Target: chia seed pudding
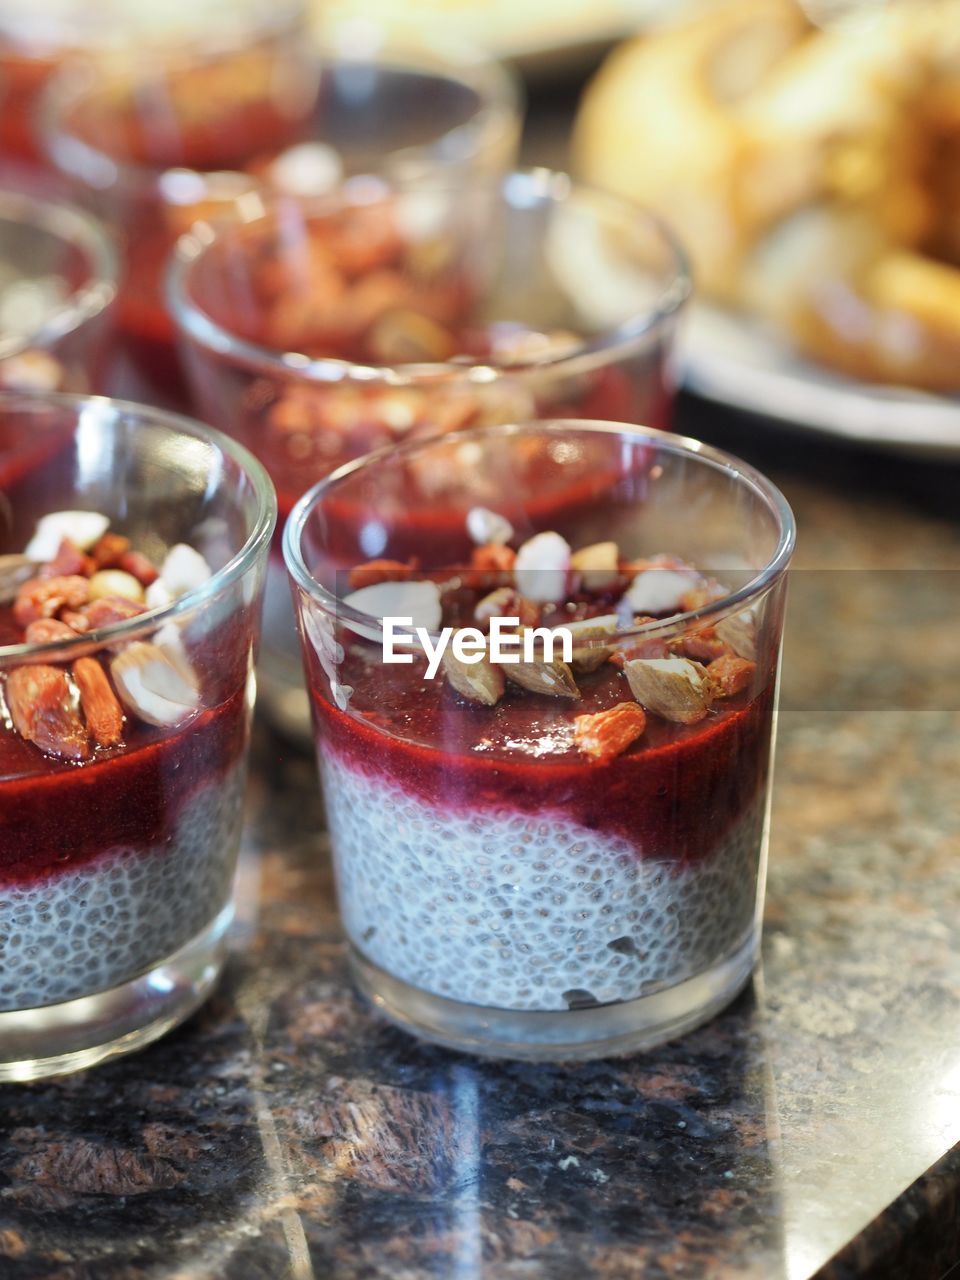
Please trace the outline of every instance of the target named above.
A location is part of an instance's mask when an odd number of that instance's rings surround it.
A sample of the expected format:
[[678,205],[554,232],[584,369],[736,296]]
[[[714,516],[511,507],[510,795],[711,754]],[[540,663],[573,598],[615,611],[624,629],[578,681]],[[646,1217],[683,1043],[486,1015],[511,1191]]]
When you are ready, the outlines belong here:
[[[352,945],[366,961],[417,990],[467,1005],[517,1012],[560,1012],[628,1002],[685,983],[740,952],[755,935],[768,783],[776,659],[753,614],[671,631],[657,626],[725,596],[726,588],[671,554],[627,561],[612,542],[573,549],[557,532],[542,532],[515,548],[510,522],[487,510],[468,516],[476,540],[495,532],[500,541],[477,544],[468,563],[432,571],[384,559],[355,567],[343,603],[375,618],[409,614],[434,635],[449,625],[451,637],[473,626],[482,633],[480,662],[462,662],[448,643],[437,678],[429,678],[427,641],[403,664],[386,662],[356,624],[335,623],[306,602],[301,616],[322,778],[344,928]],[[548,655],[496,669],[493,630],[501,620],[518,634],[568,627],[573,649],[565,661]]]
[[242,619],[218,619],[215,637],[199,614],[129,635],[131,620],[200,586],[212,572],[201,556],[189,546],[177,545],[156,565],[95,512],[54,512],[42,519],[24,552],[0,556],[0,647],[27,643],[37,650],[0,668],[0,1013],[49,1006],[117,987],[160,964],[211,926],[229,902],[240,832],[249,716]]

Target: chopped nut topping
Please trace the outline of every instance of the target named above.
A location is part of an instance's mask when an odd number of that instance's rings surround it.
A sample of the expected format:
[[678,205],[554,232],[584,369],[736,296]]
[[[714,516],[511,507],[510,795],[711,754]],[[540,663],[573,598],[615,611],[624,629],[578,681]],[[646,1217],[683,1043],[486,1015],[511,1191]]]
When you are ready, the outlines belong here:
[[672,653],[706,664],[713,662],[714,660],[732,652],[731,647],[718,637],[711,626],[697,631],[688,632],[670,641],[669,648]]
[[94,657],[81,657],[73,663],[72,674],[79,691],[81,707],[88,730],[99,746],[108,747],[117,745],[121,740],[123,721],[122,709],[99,662]]
[[634,702],[625,702],[595,714],[576,716],[574,723],[575,727],[574,736],[575,743],[584,753],[601,762],[609,761],[622,753],[645,732],[646,718],[643,710]]
[[85,605],[89,597],[89,581],[78,574],[59,577],[29,580],[20,586],[13,609],[14,618],[18,625],[25,628],[29,623],[39,619],[53,617],[64,607],[75,609]]
[[492,664],[485,655],[476,663],[464,663],[455,655],[451,644],[446,649],[443,659],[443,667],[447,680],[456,691],[469,700],[489,706],[495,705],[502,696],[505,688],[503,672],[501,668]]
[[635,659],[625,662],[624,668],[632,693],[639,703],[649,711],[673,722],[691,724],[698,722],[707,715],[713,696],[710,682],[706,677],[706,669],[699,664],[684,658],[674,657],[661,659]]
[[746,689],[752,682],[758,665],[754,662],[729,653],[711,661],[707,668],[707,675],[713,686],[717,697],[732,697]]
[[15,729],[22,737],[48,753],[69,760],[80,761],[88,759],[91,753],[86,730],[75,709],[66,673],[62,669],[46,665],[29,665],[16,668],[7,676],[5,697]]
[[567,593],[567,579],[571,561],[571,551],[568,543],[556,532],[548,531],[536,535],[523,544],[518,550],[514,567],[516,585],[523,595],[532,600],[544,603],[561,601]]
[[624,596],[625,603],[636,613],[661,615],[680,611],[682,598],[692,589],[696,576],[692,571],[675,570],[667,568],[650,568],[637,573]]
[[180,725],[193,716],[199,705],[199,694],[195,676],[185,663],[176,661],[169,653],[152,643],[137,641],[130,645],[111,661],[111,674],[122,701],[136,716],[147,723],[164,727]]
[[570,622],[562,624],[570,633],[573,641],[572,663],[573,670],[579,673],[588,673],[597,669],[611,656],[613,649],[609,646],[580,644],[581,642],[596,641],[615,634],[617,627],[617,615],[604,615],[599,617]]
[[619,579],[619,551],[616,543],[608,541],[591,545],[579,550],[572,555],[570,563],[571,568],[579,573],[584,590],[591,592],[602,592],[616,585]]
[[138,603],[142,602],[144,597],[144,589],[136,577],[119,569],[106,569],[95,572],[89,581],[89,594],[91,602],[99,599],[120,597]]
[[566,663],[558,660],[553,662],[522,662],[505,664],[503,670],[506,678],[515,684],[531,692],[572,699],[579,699],[581,695],[570,668]]

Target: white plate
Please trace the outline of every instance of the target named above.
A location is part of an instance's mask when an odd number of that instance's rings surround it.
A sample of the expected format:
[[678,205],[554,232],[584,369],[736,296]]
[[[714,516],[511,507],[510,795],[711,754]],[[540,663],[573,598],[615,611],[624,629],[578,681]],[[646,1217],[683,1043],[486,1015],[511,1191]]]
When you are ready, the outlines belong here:
[[741,316],[698,302],[686,317],[680,352],[682,384],[707,399],[777,419],[793,426],[862,443],[921,454],[960,456],[960,399],[930,395],[907,388],[863,383],[834,373],[798,357],[789,347]]

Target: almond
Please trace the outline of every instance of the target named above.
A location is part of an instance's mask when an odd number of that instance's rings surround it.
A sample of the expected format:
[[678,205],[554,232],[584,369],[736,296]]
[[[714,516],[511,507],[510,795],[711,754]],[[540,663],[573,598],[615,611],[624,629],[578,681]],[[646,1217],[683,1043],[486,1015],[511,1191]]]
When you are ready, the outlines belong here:
[[540,619],[540,607],[521,596],[517,591],[509,587],[501,587],[492,592],[477,603],[474,610],[474,619],[481,623],[488,622],[493,618],[517,617],[519,626],[536,626]]
[[72,674],[79,691],[81,708],[86,722],[87,729],[98,745],[105,747],[115,746],[119,743],[122,735],[123,715],[120,705],[99,662],[94,657],[82,657],[75,661],[72,668]]
[[476,663],[464,663],[453,653],[453,642],[452,637],[443,656],[443,666],[447,680],[454,689],[468,700],[490,706],[495,705],[503,695],[505,686],[503,673],[501,668],[492,664],[485,655]]
[[707,675],[714,688],[715,695],[719,697],[732,697],[746,689],[752,683],[757,667],[756,663],[733,654],[726,654],[709,663],[707,670]]
[[681,657],[634,659],[626,661],[623,668],[634,696],[644,708],[672,722],[688,724],[696,723],[706,716],[713,698],[711,684],[706,675],[706,669],[697,663]]
[[574,721],[574,742],[584,753],[601,762],[609,761],[622,753],[645,732],[646,718],[644,711],[634,702],[625,702],[595,714],[577,716]]
[[489,543],[474,548],[471,555],[470,568],[471,572],[466,576],[470,584],[477,589],[509,585],[513,584],[513,571],[516,560],[516,553],[510,547],[495,543]]
[[577,673],[589,673],[599,668],[613,654],[613,647],[594,643],[614,635],[617,629],[617,615],[603,615],[599,617],[585,619],[562,624],[570,633],[573,642],[571,666]]
[[697,631],[688,632],[670,641],[669,648],[672,653],[706,664],[732,652],[731,647],[718,637],[711,626]]
[[89,580],[77,574],[53,578],[28,580],[20,586],[13,609],[14,620],[24,628],[36,619],[53,617],[63,608],[76,609],[82,607],[89,598]]
[[557,697],[578,699],[581,695],[570,668],[566,663],[558,660],[553,662],[511,663],[504,664],[503,670],[506,678],[515,684],[531,692]]
[[90,747],[86,731],[74,707],[71,691],[66,674],[62,669],[46,665],[32,665],[15,668],[6,679],[5,697],[15,729],[22,737],[48,753],[68,760],[83,761],[90,757]]
[[579,550],[572,555],[569,566],[580,575],[583,589],[589,592],[602,592],[616,585],[619,580],[619,552],[616,542],[609,541],[593,544]]
[[98,569],[102,569],[119,567],[121,558],[130,548],[130,539],[122,535],[108,532],[102,535],[91,549],[90,553]]
[[144,590],[138,579],[131,574],[119,569],[103,569],[93,574],[89,581],[89,590],[91,602],[104,598],[122,598],[140,604],[144,598]]
[[164,727],[179,725],[191,718],[199,707],[199,694],[195,676],[188,666],[154,644],[139,641],[130,645],[111,661],[111,674],[122,701],[136,716],[147,723]]

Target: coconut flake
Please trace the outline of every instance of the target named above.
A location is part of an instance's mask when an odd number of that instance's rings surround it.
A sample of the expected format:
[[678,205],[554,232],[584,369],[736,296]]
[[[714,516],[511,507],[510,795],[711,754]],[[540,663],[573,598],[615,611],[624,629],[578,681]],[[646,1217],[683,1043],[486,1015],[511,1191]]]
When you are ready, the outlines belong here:
[[655,568],[638,572],[624,596],[623,600],[635,614],[657,615],[680,611],[682,598],[698,579],[695,572]]

